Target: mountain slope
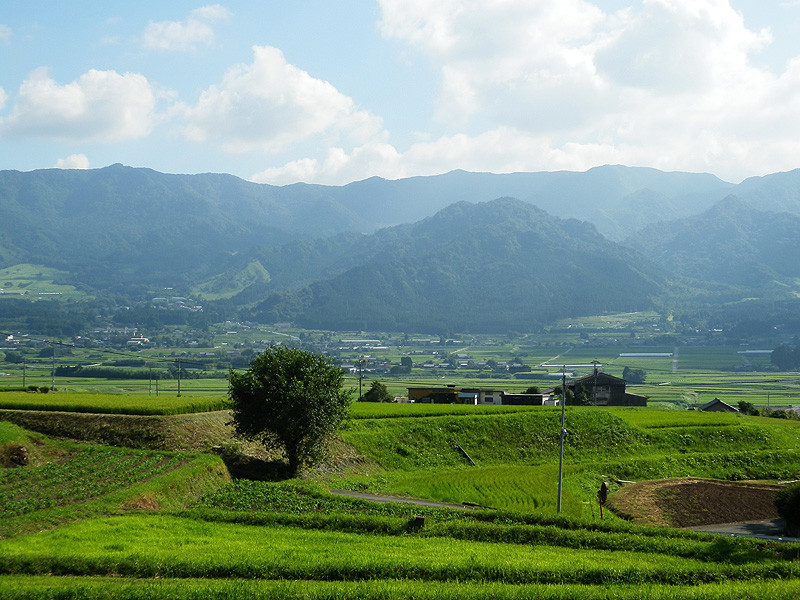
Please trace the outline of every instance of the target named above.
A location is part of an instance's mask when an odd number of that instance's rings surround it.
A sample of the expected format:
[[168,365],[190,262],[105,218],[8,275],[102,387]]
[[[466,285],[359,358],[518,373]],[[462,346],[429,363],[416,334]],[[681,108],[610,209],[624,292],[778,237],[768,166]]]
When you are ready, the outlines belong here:
[[523,201],[507,198],[479,204],[460,202],[418,223],[384,230],[370,237],[373,244],[385,244],[384,249],[366,262],[332,278],[314,283],[296,292],[274,294],[255,307],[253,318],[268,321],[292,320],[305,327],[322,327],[332,329],[370,329],[436,332],[534,330],[559,317],[608,311],[630,311],[651,308],[665,281],[660,271],[632,252],[604,239],[590,224],[557,219]]
[[259,244],[285,242],[297,237],[315,237],[363,226],[322,193],[314,196],[251,183],[226,175],[167,175],[149,170],[114,165],[107,168],[89,171],[51,170],[22,173],[11,171],[0,172],[0,245],[7,263],[20,262],[38,263],[77,272],[77,277],[101,287],[111,281],[148,280],[162,282],[179,280],[192,269],[209,267],[229,253],[244,250]]
[[700,215],[649,226],[626,240],[626,245],[639,250],[659,265],[679,275],[706,282],[715,282],[754,289],[758,289],[771,282],[782,282],[800,277],[800,217],[782,213],[774,213],[757,210],[739,198],[732,195]]

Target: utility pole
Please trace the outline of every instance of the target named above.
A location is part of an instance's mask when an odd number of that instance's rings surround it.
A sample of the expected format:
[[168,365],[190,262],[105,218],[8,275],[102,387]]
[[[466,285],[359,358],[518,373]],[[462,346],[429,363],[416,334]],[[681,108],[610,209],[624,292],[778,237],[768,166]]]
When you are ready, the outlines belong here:
[[52,349],[51,372],[51,391],[56,391],[55,384],[55,342],[51,342]]
[[596,388],[598,371],[597,367],[599,363],[596,359],[592,361],[593,369],[593,383],[592,400],[593,406],[596,406],[597,404]]
[[363,369],[364,357],[363,359],[363,356],[359,358],[359,401],[361,401],[363,397],[362,392]]
[[23,389],[26,389],[26,366],[27,362],[25,358],[23,361],[23,366],[22,385]]
[[558,483],[557,512],[559,515],[561,511],[562,489],[563,469],[563,464],[564,444],[566,431],[565,426],[565,413],[566,391],[566,368],[565,364],[562,368],[562,384],[561,407],[560,433],[559,454]]
[[181,396],[181,361],[179,357],[177,360],[177,396]]

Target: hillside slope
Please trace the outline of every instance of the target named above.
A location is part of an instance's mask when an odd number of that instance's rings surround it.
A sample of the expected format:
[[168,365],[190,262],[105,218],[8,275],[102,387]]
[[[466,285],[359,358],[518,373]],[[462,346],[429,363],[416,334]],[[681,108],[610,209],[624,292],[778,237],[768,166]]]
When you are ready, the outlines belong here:
[[663,272],[629,250],[605,240],[590,224],[559,220],[522,201],[506,198],[480,204],[458,203],[421,222],[378,232],[370,239],[377,253],[359,266],[295,292],[273,295],[257,305],[252,317],[266,322],[292,320],[304,327],[317,328],[439,332],[446,331],[488,331],[533,330],[558,317],[608,311],[629,311],[650,309],[666,280]]

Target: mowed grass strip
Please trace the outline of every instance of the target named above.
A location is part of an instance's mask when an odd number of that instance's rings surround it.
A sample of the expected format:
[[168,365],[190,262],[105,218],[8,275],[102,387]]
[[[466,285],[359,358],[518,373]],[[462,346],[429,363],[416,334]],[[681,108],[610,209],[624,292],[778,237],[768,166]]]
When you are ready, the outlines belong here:
[[59,575],[115,575],[144,577],[229,578],[337,580],[345,581],[394,578],[433,581],[528,583],[633,584],[655,583],[680,585],[754,579],[793,578],[800,573],[798,561],[764,561],[745,565],[717,564],[651,553],[575,549],[501,543],[491,543],[410,536],[380,536],[280,527],[259,527],[205,522],[159,515],[132,515],[76,522],[53,531],[0,541],[0,574]]
[[46,394],[37,394],[21,392],[5,392],[0,394],[0,408],[24,410],[58,411],[92,413],[139,415],[172,415],[221,410],[225,408],[225,398],[221,397],[177,396],[150,396],[117,394],[57,392]]
[[80,598],[86,600],[176,600],[204,598],[223,600],[460,600],[467,598],[474,600],[629,600],[786,600],[800,597],[800,581],[785,581],[731,582],[690,586],[648,584],[642,585],[619,585],[529,584],[433,582],[390,579],[367,580],[354,582],[278,581],[227,579],[139,579],[116,577],[68,577],[0,576],[0,600],[31,600],[61,598]]

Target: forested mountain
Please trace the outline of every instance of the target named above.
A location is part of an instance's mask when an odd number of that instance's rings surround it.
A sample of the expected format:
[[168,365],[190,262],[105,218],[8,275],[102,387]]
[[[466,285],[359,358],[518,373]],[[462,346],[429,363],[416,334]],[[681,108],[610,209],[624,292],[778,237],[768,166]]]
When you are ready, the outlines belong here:
[[800,277],[800,217],[784,213],[773,213],[755,209],[738,197],[730,196],[700,215],[651,225],[626,240],[627,245],[640,251],[667,270],[675,274],[706,282],[716,282],[752,289],[762,289],[770,283],[784,284]]
[[[706,174],[666,173],[652,169],[609,166],[576,172],[495,174],[462,172],[392,181],[375,178],[342,186],[255,184],[223,174],[171,175],[114,164],[97,170],[0,171],[0,271],[8,288],[15,269],[52,281],[71,298],[103,303],[107,312],[115,306],[142,303],[170,288],[174,295],[191,297],[215,313],[264,320],[292,320],[311,327],[473,331],[527,330],[562,316],[643,309],[662,302],[714,311],[719,302],[752,313],[739,299],[768,297],[773,302],[792,301],[800,275],[800,170],[750,179],[736,186]],[[22,283],[13,290],[18,300],[29,293]],[[126,323],[134,323],[138,313],[127,312]],[[614,243],[626,238],[627,248]]]
[[274,294],[255,307],[252,318],[269,322],[289,320],[309,328],[406,330],[411,331],[481,331],[534,330],[559,317],[615,310],[629,311],[653,308],[665,282],[664,273],[636,254],[603,238],[592,225],[579,221],[559,219],[516,199],[499,199],[485,204],[457,203],[416,224],[400,226],[376,233],[366,241],[381,250],[367,261],[335,277],[314,283],[296,292]]
[[149,281],[155,283],[182,281],[186,273],[196,269],[215,272],[226,268],[226,255],[262,244],[280,244],[300,236],[316,237],[364,227],[363,223],[322,194],[310,195],[296,190],[253,184],[228,175],[168,175],[149,170],[115,165],[99,170],[48,170],[25,173],[6,171],[0,173],[0,254],[3,266],[17,262],[35,263],[72,271],[78,280],[101,288],[112,282]]

